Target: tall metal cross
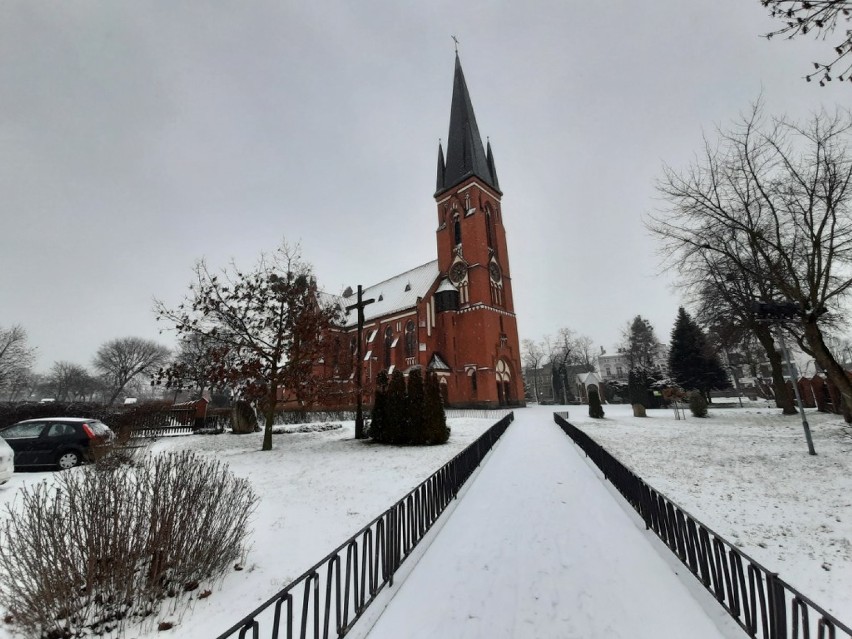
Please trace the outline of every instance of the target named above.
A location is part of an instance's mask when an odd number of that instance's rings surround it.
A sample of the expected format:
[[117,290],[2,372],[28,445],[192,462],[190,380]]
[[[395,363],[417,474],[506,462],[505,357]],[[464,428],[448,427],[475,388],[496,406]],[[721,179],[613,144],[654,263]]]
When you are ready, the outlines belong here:
[[362,296],[363,291],[361,285],[357,286],[357,300],[355,304],[346,307],[347,311],[357,309],[357,337],[356,360],[356,409],[355,438],[360,439],[365,438],[363,411],[362,374],[363,357],[362,352],[362,339],[364,320],[364,310],[365,306],[376,301],[372,298],[364,300]]
[[452,40],[454,41],[455,51],[457,53],[458,53],[458,49],[459,41],[455,35],[451,35]]

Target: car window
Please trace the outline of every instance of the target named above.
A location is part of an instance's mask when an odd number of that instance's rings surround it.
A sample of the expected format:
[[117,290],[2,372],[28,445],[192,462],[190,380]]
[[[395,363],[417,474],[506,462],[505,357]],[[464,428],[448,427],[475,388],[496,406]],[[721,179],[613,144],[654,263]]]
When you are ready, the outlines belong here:
[[45,425],[45,422],[29,422],[16,424],[2,431],[2,437],[5,439],[32,438],[39,437]]
[[108,435],[112,432],[107,425],[102,422],[98,421],[89,422],[90,427],[96,435]]
[[64,436],[75,435],[76,431],[74,425],[63,423],[52,423],[47,432],[47,437],[60,437]]

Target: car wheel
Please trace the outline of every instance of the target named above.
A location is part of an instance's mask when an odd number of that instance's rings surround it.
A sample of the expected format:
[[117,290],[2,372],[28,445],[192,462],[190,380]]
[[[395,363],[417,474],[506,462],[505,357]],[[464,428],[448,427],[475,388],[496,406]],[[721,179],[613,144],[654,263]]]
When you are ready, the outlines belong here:
[[57,463],[60,469],[63,470],[69,469],[79,465],[81,459],[79,453],[72,451],[64,451],[58,458]]

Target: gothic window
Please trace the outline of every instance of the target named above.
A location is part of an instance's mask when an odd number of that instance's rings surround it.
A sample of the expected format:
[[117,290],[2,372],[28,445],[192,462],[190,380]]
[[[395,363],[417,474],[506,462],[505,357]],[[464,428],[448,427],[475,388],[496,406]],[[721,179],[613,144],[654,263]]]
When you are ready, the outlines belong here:
[[387,327],[385,332],[384,343],[384,368],[390,368],[392,361],[392,353],[393,335],[393,331],[391,327]]
[[357,345],[357,338],[352,336],[350,343],[350,365],[354,366],[356,357]]
[[334,342],[332,356],[332,367],[336,370],[339,364],[340,358],[341,342],[339,337],[335,337]]
[[406,357],[415,357],[416,341],[415,324],[413,320],[409,320],[406,325],[405,330],[405,351]]
[[456,246],[460,245],[462,243],[461,226],[460,220],[458,214],[455,214],[453,220],[454,238],[454,242]]
[[513,401],[511,389],[511,372],[505,361],[501,359],[498,362],[496,368],[496,379],[498,395],[498,400],[501,405],[508,405]]
[[492,223],[491,214],[490,210],[486,204],[485,215],[486,233],[487,245],[489,249],[494,250],[494,243]]

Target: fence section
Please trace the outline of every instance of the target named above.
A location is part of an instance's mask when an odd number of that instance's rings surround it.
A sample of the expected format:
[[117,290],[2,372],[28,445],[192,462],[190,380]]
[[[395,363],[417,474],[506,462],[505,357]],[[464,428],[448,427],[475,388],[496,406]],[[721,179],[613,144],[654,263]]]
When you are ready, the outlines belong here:
[[479,418],[499,420],[512,413],[512,409],[445,409],[446,418]]
[[390,508],[294,581],[217,638],[290,639],[344,637],[384,587],[392,585],[395,572],[421,540],[513,420],[515,415],[508,413],[469,446]]
[[713,595],[750,637],[762,639],[852,639],[852,630],[786,583],[781,578],[752,559],[646,483],[586,434],[569,423],[564,416],[554,413],[554,420],[599,468],[605,476],[643,518],[647,528],[653,530]]

